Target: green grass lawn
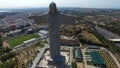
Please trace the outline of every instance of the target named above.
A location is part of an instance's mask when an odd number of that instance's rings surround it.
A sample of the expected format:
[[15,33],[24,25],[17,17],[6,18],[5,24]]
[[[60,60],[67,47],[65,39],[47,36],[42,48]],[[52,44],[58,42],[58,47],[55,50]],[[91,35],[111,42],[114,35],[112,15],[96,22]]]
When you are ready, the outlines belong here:
[[89,52],[85,52],[85,55],[89,55]]
[[12,37],[6,40],[12,48],[23,43],[25,41],[33,38],[37,38],[41,37],[35,34],[29,34],[27,35],[23,35],[15,37]]
[[89,65],[93,65],[94,64],[90,61],[87,61],[88,66]]
[[43,42],[37,42],[35,45],[40,47],[43,48],[45,43]]

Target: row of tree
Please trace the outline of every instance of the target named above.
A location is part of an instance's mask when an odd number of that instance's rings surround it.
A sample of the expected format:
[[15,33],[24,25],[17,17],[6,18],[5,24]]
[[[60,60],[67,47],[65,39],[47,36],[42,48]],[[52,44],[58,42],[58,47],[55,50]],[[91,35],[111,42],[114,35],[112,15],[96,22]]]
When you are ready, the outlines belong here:
[[10,61],[2,63],[1,65],[0,63],[0,68],[13,68],[15,65],[15,61],[14,60],[10,60]]
[[5,53],[12,51],[11,50],[9,47],[3,47],[2,42],[3,44],[3,40],[1,36],[0,37],[0,55],[4,54]]
[[0,47],[2,47],[2,43],[3,41],[1,35],[0,37]]
[[16,56],[16,53],[12,52],[8,52],[10,53],[6,53],[0,56],[0,61],[5,62],[10,59]]

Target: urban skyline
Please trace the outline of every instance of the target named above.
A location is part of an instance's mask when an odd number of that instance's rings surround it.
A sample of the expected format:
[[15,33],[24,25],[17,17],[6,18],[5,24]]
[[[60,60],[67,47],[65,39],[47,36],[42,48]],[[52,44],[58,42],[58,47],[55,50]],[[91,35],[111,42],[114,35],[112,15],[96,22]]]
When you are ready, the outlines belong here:
[[53,1],[54,2],[59,5],[56,6],[61,7],[74,7],[89,8],[114,8],[119,9],[120,7],[119,1],[120,2],[119,0],[73,0],[75,1],[71,0],[64,0],[66,1],[62,0],[58,1],[59,0],[43,0],[45,1],[39,0],[34,1],[36,0],[32,1],[34,0],[25,0],[27,1],[21,0],[13,0],[10,2],[7,0],[2,0],[0,3],[0,9],[3,8],[30,8],[43,7],[47,7],[49,3]]

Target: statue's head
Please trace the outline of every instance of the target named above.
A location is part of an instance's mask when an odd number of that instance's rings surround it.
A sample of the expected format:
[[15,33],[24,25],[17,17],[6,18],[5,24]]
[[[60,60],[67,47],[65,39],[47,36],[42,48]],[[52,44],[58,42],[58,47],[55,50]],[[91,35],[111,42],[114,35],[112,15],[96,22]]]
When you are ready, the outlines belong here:
[[56,5],[53,1],[51,4],[50,2],[49,9],[49,14],[57,14],[58,12]]

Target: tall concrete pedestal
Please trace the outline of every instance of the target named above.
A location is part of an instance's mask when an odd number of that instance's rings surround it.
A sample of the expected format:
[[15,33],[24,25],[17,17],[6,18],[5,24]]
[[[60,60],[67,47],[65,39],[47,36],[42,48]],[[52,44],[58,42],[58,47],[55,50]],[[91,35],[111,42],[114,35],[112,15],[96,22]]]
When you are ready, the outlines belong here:
[[48,65],[49,67],[47,68],[65,68],[65,57],[63,56],[58,56],[60,57],[51,58],[51,56],[48,60]]

